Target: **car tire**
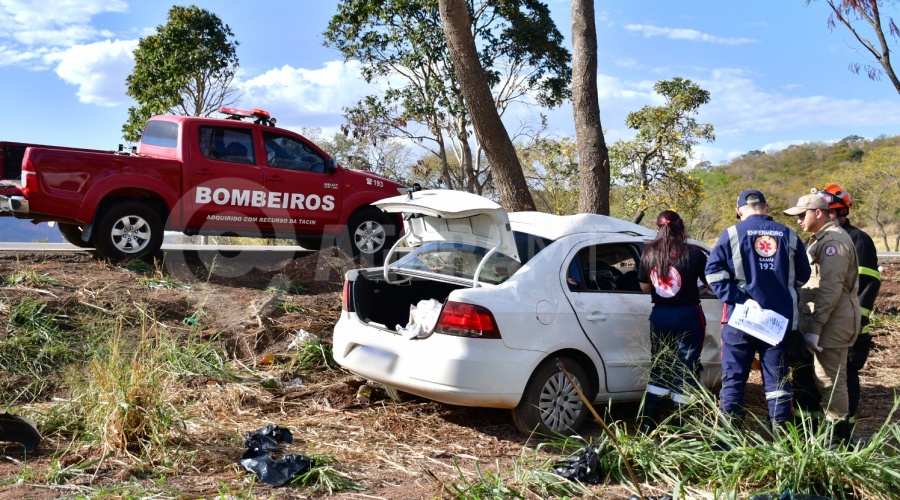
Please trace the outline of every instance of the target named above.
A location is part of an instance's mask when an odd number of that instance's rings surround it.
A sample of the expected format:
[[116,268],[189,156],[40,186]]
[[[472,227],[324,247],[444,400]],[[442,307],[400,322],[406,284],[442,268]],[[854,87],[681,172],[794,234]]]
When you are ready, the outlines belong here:
[[90,240],[86,242],[82,239],[83,227],[75,224],[57,223],[58,229],[65,240],[69,243],[79,248],[93,248],[93,244]]
[[98,216],[92,235],[96,250],[101,257],[116,261],[139,258],[154,255],[158,252],[162,245],[164,228],[163,222],[159,214],[148,204],[138,201],[122,201],[111,206]]
[[364,264],[375,266],[383,264],[385,256],[397,240],[398,231],[390,216],[374,208],[365,208],[354,213],[347,222],[347,232],[340,248],[349,248],[353,257],[362,260]]
[[[524,433],[534,433],[547,436],[560,435],[572,435],[582,426],[590,412],[564,373],[557,367],[557,358],[547,360],[538,367],[532,375],[527,384],[520,403],[512,411],[513,420],[517,428]],[[584,370],[574,361],[568,358],[559,358],[565,369],[586,396],[590,397],[592,393]]]
[[416,400],[418,396],[405,392],[393,387],[389,386],[384,386],[385,394],[391,401],[398,403],[403,403]]

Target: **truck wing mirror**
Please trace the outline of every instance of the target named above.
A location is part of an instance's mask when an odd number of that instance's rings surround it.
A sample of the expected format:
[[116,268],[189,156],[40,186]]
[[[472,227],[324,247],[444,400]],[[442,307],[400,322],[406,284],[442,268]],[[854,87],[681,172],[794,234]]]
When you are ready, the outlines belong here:
[[331,158],[329,158],[325,160],[325,171],[330,174],[335,172],[337,168],[337,164],[335,159]]

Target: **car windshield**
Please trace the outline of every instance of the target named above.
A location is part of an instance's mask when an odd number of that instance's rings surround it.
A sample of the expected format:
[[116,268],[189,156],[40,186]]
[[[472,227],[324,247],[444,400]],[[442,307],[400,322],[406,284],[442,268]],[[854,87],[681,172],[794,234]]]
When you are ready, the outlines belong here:
[[[490,249],[467,244],[446,241],[427,243],[417,248],[399,260],[392,266],[394,269],[424,272],[469,280],[473,280],[477,267]],[[504,254],[494,253],[486,262],[479,276],[479,282],[497,284],[504,282],[518,271],[524,263],[552,242],[552,241],[525,233],[513,232],[521,263]]]

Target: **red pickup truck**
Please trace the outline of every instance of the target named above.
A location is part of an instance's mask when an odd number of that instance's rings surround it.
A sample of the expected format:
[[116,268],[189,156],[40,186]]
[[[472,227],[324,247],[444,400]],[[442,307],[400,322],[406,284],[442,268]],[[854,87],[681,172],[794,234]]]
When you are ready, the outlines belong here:
[[397,194],[403,185],[370,173],[342,168],[333,158],[303,136],[274,126],[275,120],[262,110],[245,111],[221,108],[227,119],[178,116],[155,116],[147,122],[137,151],[110,152],[26,145],[21,163],[21,181],[5,182],[0,194],[0,214],[39,222],[56,221],[66,240],[81,247],[94,247],[101,257],[117,260],[155,254],[162,244],[164,230],[194,234],[293,239],[308,249],[336,243],[371,261],[378,261],[398,238],[403,221],[371,206],[372,202]]

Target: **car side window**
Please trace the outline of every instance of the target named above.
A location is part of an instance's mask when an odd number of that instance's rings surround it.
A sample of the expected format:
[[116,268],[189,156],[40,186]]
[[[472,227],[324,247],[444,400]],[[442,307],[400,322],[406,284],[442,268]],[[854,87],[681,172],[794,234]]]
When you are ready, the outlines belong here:
[[570,262],[567,269],[567,285],[571,291],[600,292],[640,292],[640,287],[637,278],[637,266],[640,262],[637,250],[634,246],[627,244],[610,244],[606,245],[591,245],[580,250]]
[[199,128],[199,137],[201,154],[205,157],[214,160],[252,165],[256,164],[251,130],[222,127],[204,126]]
[[274,168],[319,173],[325,173],[325,159],[311,147],[299,140],[292,137],[264,131],[263,136],[266,149],[267,166]]

